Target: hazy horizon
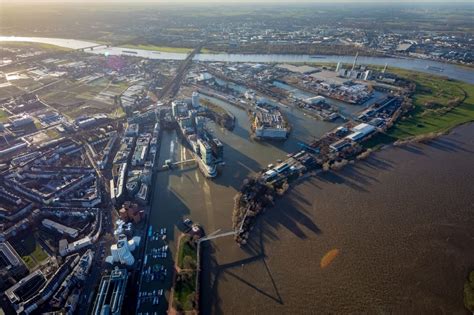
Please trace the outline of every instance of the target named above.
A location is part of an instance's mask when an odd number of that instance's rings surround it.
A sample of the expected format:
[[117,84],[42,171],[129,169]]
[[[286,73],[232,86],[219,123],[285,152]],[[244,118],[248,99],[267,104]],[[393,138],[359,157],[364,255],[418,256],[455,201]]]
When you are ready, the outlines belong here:
[[95,0],[0,0],[0,4],[7,4],[11,5],[18,4],[99,4],[163,4],[215,4],[217,3],[221,5],[232,4],[281,4],[285,5],[300,4],[315,4],[322,3],[326,4],[339,3],[358,3],[362,4],[366,3],[373,4],[395,4],[428,3],[441,4],[464,3],[468,4],[472,2],[471,0],[456,0],[452,1],[440,0],[364,0],[298,0],[289,4],[287,0],[231,0],[227,1],[217,0],[141,0],[137,1],[129,0],[103,0],[99,1]]

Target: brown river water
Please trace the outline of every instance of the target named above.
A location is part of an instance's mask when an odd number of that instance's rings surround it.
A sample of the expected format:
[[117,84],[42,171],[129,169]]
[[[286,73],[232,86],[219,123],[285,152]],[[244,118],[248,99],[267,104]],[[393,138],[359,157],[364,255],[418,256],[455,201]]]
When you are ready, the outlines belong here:
[[[474,269],[474,124],[458,127],[452,133],[429,144],[386,149],[337,173],[330,173],[306,180],[294,187],[259,218],[247,246],[240,249],[231,237],[220,238],[206,244],[203,253],[202,301],[201,310],[202,314],[310,314],[333,313],[466,313],[463,307],[463,283],[469,269]],[[214,180],[206,180],[196,167],[185,166],[181,169],[158,174],[154,194],[151,223],[155,228],[166,227],[175,231],[170,237],[170,248],[174,256],[180,219],[189,216],[193,221],[201,223],[207,233],[230,230],[233,199],[244,178],[296,149],[299,141],[307,141],[333,128],[335,124],[317,122],[297,112],[288,110],[287,114],[294,127],[292,135],[285,143],[263,143],[250,140],[245,111],[228,107],[237,117],[236,129],[231,133],[213,125],[215,133],[225,145],[226,164],[222,175]],[[170,157],[179,160],[190,157],[173,132],[164,132],[160,152],[160,163]]]

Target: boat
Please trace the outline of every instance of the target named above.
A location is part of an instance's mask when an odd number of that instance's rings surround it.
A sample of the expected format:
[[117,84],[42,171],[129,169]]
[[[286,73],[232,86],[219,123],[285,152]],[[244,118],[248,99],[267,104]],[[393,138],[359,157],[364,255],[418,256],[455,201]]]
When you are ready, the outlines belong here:
[[311,59],[324,59],[327,57],[321,56],[313,55],[315,56],[310,56]]
[[430,70],[436,71],[439,72],[443,72],[444,70],[445,69],[440,67],[434,66],[427,66],[427,69]]
[[122,53],[131,54],[136,54],[134,55],[138,54],[137,51],[123,50],[122,49]]

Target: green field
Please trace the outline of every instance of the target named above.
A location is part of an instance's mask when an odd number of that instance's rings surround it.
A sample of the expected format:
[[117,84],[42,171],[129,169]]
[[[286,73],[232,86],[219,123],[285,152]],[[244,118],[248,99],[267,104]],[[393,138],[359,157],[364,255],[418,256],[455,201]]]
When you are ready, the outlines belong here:
[[196,272],[197,252],[196,244],[188,234],[180,238],[178,249],[178,259],[177,264],[181,269],[177,274],[174,288],[173,301],[173,305],[177,311],[191,311],[194,309],[195,299]]
[[[193,48],[181,47],[160,46],[154,45],[143,45],[145,44],[135,45],[129,44],[122,46],[122,47],[134,49],[140,49],[153,51],[157,51],[171,53],[185,53],[187,54],[193,51]],[[202,48],[200,53],[216,53],[216,52],[206,48]]]
[[102,91],[119,95],[124,89],[125,84],[111,84],[107,79],[99,79],[87,84],[69,80],[65,80],[53,86],[43,89],[39,94],[42,99],[50,105],[55,108],[63,114],[71,118],[74,118],[84,114],[89,115],[100,113],[104,113],[114,117],[119,117],[124,116],[122,112],[114,102],[112,98],[103,98],[99,96]]
[[[402,78],[408,79],[416,84],[416,88],[412,97],[413,103],[413,108],[406,113],[384,134],[379,133],[362,143],[365,148],[378,148],[383,145],[392,143],[398,140],[409,139],[413,137],[428,136],[435,136],[439,133],[443,133],[457,126],[465,123],[474,121],[474,85],[467,83],[449,79],[444,77],[405,70],[391,68],[390,72],[395,74]],[[380,70],[377,66],[372,68]]]
[[467,122],[474,121],[474,85],[437,76],[402,70],[397,70],[390,71],[402,77],[406,78],[416,83],[416,90],[413,96],[413,100],[414,108],[409,112],[392,128],[388,131],[388,135],[394,138],[400,139],[404,139],[425,134],[447,131],[454,127]]
[[192,48],[178,47],[161,46],[151,45],[133,45],[129,44],[129,45],[122,46],[126,48],[139,49],[147,50],[164,52],[173,53],[189,53],[193,50]]
[[48,257],[47,253],[43,249],[36,240],[32,234],[26,238],[19,243],[14,245],[18,246],[16,248],[25,263],[29,269],[36,267],[40,263],[47,259]]
[[14,41],[8,42],[9,41],[5,41],[1,43],[4,47],[19,48],[29,48],[27,47],[35,48],[43,50],[52,51],[64,51],[64,52],[68,51],[72,51],[73,49],[58,46],[49,44],[42,43],[26,42],[18,42]]
[[2,109],[0,109],[0,122],[3,123],[8,122],[8,118],[9,116],[7,112],[6,112]]
[[179,311],[191,311],[194,309],[195,295],[195,290],[196,272],[185,272],[177,274],[176,282],[174,290],[174,307]]
[[[196,245],[191,243],[191,237],[189,236],[183,236],[180,242],[178,252],[178,266],[183,269],[189,269],[189,266],[184,266],[186,265],[185,260],[188,262],[196,264],[197,256],[197,252]],[[188,256],[190,258],[184,258]]]

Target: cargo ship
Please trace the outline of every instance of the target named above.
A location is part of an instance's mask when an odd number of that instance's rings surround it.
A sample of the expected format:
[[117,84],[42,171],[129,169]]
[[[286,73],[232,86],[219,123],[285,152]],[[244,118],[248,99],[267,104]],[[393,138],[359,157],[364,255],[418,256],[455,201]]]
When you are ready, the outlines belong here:
[[428,66],[427,69],[430,70],[436,71],[439,72],[443,72],[444,70],[443,68],[434,66]]

